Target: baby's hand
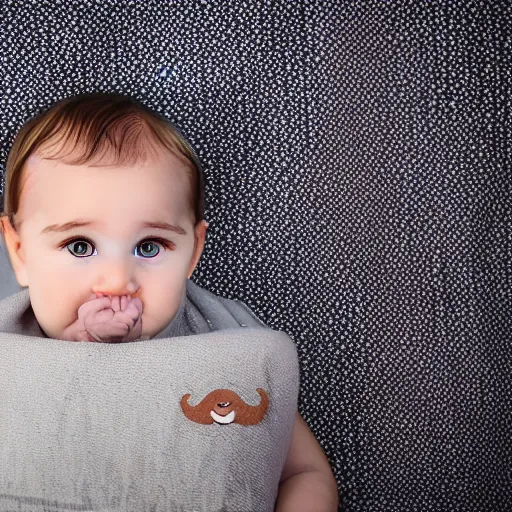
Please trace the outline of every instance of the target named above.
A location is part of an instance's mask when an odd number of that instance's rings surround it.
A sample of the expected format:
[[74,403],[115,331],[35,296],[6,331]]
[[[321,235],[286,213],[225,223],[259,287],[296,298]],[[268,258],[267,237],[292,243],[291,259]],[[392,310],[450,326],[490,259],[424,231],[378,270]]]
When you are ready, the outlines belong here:
[[66,339],[74,341],[123,342],[133,341],[141,336],[142,330],[142,303],[140,299],[127,296],[115,296],[111,298],[104,296],[98,298],[94,293],[78,310],[78,319],[63,333]]

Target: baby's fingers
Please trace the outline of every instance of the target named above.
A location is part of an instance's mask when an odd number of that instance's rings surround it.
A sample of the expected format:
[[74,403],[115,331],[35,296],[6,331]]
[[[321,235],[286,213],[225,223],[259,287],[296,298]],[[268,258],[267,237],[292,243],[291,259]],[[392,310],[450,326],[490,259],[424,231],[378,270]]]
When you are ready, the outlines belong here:
[[126,295],[122,295],[124,296],[116,296],[112,297],[112,309],[117,312],[117,311],[121,311],[125,310],[127,306],[130,302],[132,298]]
[[97,313],[105,309],[110,307],[111,300],[107,297],[101,297],[84,303],[78,310],[78,317],[80,318],[92,314]]
[[140,316],[141,315],[143,311],[143,307],[142,302],[139,298],[132,298],[127,304],[126,310],[129,311],[136,311],[138,316]]
[[129,326],[122,322],[117,322],[113,323],[98,324],[94,329],[88,331],[90,335],[94,339],[99,342],[115,342],[122,341],[126,337],[130,330]]
[[[140,303],[140,308],[136,306],[142,314],[142,304],[140,298],[134,298],[128,295],[122,295],[124,296],[114,297],[112,301],[112,309],[117,312],[118,311],[125,311],[133,301],[137,305]],[[114,299],[120,299],[115,301]]]

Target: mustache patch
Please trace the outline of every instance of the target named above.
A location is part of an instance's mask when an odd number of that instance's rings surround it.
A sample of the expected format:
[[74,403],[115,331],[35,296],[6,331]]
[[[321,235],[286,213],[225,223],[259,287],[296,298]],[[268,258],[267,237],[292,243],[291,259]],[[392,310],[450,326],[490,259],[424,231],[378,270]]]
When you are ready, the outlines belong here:
[[267,411],[269,403],[269,398],[267,393],[261,388],[256,389],[261,398],[260,404],[255,406],[248,405],[237,393],[227,389],[218,389],[213,391],[206,395],[200,403],[195,406],[191,406],[188,401],[192,394],[185,394],[182,398],[180,402],[181,407],[184,414],[189,420],[201,424],[210,424],[217,423],[223,425],[233,423],[237,423],[245,426],[256,425],[262,421]]

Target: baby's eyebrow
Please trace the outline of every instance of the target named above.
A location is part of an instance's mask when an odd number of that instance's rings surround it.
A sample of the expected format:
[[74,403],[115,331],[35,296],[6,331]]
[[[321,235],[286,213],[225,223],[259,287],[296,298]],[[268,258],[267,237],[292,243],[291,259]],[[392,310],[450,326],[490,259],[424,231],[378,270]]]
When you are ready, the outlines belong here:
[[[77,228],[87,226],[95,225],[95,222],[87,221],[72,221],[61,224],[53,224],[48,226],[41,231],[41,234],[52,233],[58,232],[59,233],[65,232]],[[174,232],[178,234],[187,235],[186,231],[180,226],[173,225],[166,222],[156,221],[145,221],[140,223],[140,226],[146,228],[146,227]]]

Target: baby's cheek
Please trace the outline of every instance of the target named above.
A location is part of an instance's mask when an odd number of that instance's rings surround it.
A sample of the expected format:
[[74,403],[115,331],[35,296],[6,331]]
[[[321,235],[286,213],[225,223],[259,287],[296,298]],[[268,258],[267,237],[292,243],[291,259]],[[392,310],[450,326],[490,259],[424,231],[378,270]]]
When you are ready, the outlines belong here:
[[76,271],[70,273],[67,268],[56,268],[51,261],[45,269],[32,274],[31,279],[34,283],[30,288],[30,299],[34,313],[39,324],[47,336],[59,339],[64,330],[78,320],[78,310],[91,297],[91,289],[84,288],[83,273],[78,273],[78,280]]
[[58,296],[54,294],[48,299],[37,297],[31,300],[32,307],[37,320],[40,326],[47,335],[52,338],[59,338],[63,331],[77,319],[76,311],[73,305],[70,301]]

